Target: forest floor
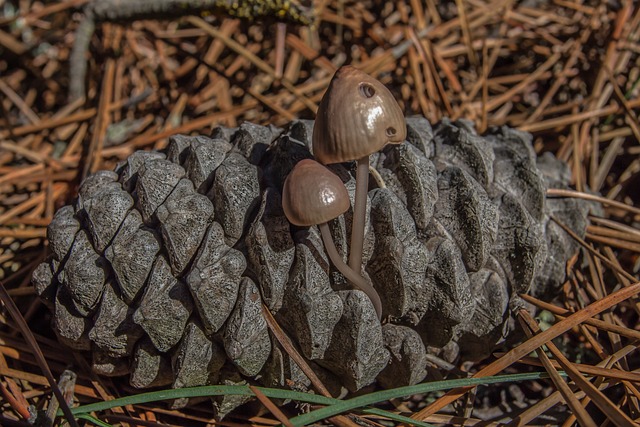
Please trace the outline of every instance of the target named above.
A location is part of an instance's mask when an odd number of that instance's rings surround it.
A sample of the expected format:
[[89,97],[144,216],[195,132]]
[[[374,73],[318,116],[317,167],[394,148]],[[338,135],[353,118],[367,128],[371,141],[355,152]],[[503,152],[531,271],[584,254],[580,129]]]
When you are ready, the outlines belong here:
[[[471,120],[481,134],[492,126],[506,125],[532,133],[536,152],[550,151],[571,165],[573,198],[596,192],[605,216],[592,216],[581,253],[571,260],[563,292],[551,304],[527,298],[548,316],[533,319],[519,312],[522,326],[530,337],[506,354],[497,353],[483,362],[462,364],[442,377],[454,378],[461,370],[477,377],[546,370],[552,377],[504,386],[458,388],[448,392],[393,400],[379,407],[435,425],[632,425],[640,421],[640,296],[639,272],[640,266],[640,95],[640,8],[635,1],[562,0],[546,1],[478,0],[314,1],[315,24],[262,22],[249,23],[223,14],[128,21],[124,19],[98,23],[89,44],[86,96],[69,102],[71,51],[87,0],[0,0],[0,280],[29,326],[48,316],[30,281],[31,271],[47,257],[46,228],[56,209],[73,201],[82,178],[100,169],[109,169],[136,150],[164,149],[172,133],[209,134],[216,125],[234,127],[245,121],[282,126],[296,118],[312,118],[332,75],[341,65],[352,64],[381,80],[392,91],[406,115],[422,114],[433,124],[445,117]],[[25,425],[29,406],[46,407],[52,390],[35,351],[10,310],[0,312],[0,425]],[[160,403],[130,405],[94,414],[111,425],[203,425],[214,422],[205,404],[172,412]],[[89,370],[79,370],[74,402],[106,401],[124,395],[113,381],[90,376]],[[227,417],[225,425],[274,425],[295,414],[293,405],[280,414],[261,396],[251,412]],[[37,341],[56,380],[68,365],[78,362],[51,337],[36,332]],[[355,411],[331,421],[346,425],[388,423],[375,416]],[[547,352],[532,353],[545,345]],[[559,370],[570,376],[566,383]]]

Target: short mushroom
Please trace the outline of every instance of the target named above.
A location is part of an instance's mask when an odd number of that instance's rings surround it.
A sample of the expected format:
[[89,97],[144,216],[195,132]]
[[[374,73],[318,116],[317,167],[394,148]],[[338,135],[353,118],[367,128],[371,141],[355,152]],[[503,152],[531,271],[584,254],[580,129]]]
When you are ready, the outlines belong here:
[[389,143],[400,144],[406,137],[406,126],[404,116],[398,104],[389,90],[378,80],[351,66],[343,66],[337,71],[332,79],[319,107],[313,133],[313,154],[320,163],[327,164],[357,160],[356,189],[349,262],[350,268],[360,274],[361,270],[368,185],[369,163],[369,155],[378,151]]
[[344,263],[335,246],[327,222],[338,217],[348,210],[350,205],[348,193],[340,178],[320,163],[310,159],[304,159],[296,164],[285,180],[282,197],[282,204],[285,215],[292,224],[306,227],[315,225],[319,227],[325,248],[332,262],[348,281],[366,294],[373,304],[379,319],[381,318],[382,310],[380,297],[373,287],[361,276]]

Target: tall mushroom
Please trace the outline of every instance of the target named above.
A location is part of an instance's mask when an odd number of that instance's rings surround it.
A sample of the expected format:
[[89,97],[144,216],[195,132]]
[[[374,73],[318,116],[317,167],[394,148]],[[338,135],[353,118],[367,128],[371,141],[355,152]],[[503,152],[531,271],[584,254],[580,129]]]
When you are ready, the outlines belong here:
[[369,155],[379,150],[389,143],[399,144],[406,138],[406,126],[403,113],[390,91],[378,80],[351,66],[343,66],[334,75],[318,109],[313,135],[313,154],[320,163],[326,164],[357,161],[356,188],[349,261],[350,268],[361,275],[367,195],[368,191]]
[[350,205],[348,193],[343,183],[338,176],[322,165],[312,159],[304,159],[296,164],[285,180],[282,197],[283,210],[288,219],[293,225],[306,226],[318,225],[320,230],[324,245],[331,261],[349,282],[366,294],[373,304],[379,319],[381,318],[382,310],[380,297],[373,287],[359,274],[346,265],[337,251],[328,226],[328,221],[336,218],[348,210]]

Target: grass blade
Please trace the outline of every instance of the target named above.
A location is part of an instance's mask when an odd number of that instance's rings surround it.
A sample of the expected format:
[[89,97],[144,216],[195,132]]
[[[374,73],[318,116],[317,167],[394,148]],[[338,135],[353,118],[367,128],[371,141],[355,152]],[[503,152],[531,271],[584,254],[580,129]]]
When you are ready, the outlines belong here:
[[[525,381],[543,378],[548,378],[548,374],[545,372],[533,373],[504,375],[482,378],[467,378],[451,380],[437,381],[376,392],[343,401],[334,404],[290,419],[289,421],[295,426],[302,426],[314,423],[335,415],[357,409],[361,409],[371,405],[392,399],[430,392],[452,389],[460,387],[471,387],[475,386],[509,382]],[[415,425],[415,420],[410,422]]]

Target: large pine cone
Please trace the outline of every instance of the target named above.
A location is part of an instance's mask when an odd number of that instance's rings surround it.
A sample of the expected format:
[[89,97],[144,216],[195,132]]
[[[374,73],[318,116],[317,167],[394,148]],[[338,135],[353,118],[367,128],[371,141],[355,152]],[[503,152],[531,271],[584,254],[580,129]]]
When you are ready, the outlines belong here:
[[[285,130],[246,123],[238,129],[218,128],[212,136],[173,136],[166,152],[136,152],[112,172],[100,172],[84,180],[76,204],[59,209],[48,229],[52,258],[37,269],[33,277],[38,292],[54,313],[53,326],[61,341],[76,350],[91,351],[95,372],[115,376],[128,374],[134,387],[167,386],[181,387],[257,379],[265,385],[307,389],[309,381],[270,335],[260,307],[264,302],[329,385],[356,390],[377,380],[387,387],[416,383],[424,378],[426,351],[445,347],[470,359],[484,356],[509,333],[509,304],[517,301],[517,293],[552,294],[564,278],[564,263],[577,247],[549,217],[552,213],[581,234],[585,230],[586,206],[575,200],[545,199],[545,188],[567,186],[568,167],[548,154],[536,159],[529,135],[504,127],[480,137],[468,122],[442,122],[433,130],[424,117],[407,118],[408,140],[371,157],[374,172],[369,195],[370,208],[364,259],[366,274],[383,299],[383,326],[364,293],[352,289],[329,263],[317,229],[291,226],[282,212],[280,194],[284,179],[295,163],[310,156],[313,121],[296,121]],[[352,211],[330,224],[338,249],[347,255]],[[352,164],[330,166],[342,178],[353,199],[355,185]]]

